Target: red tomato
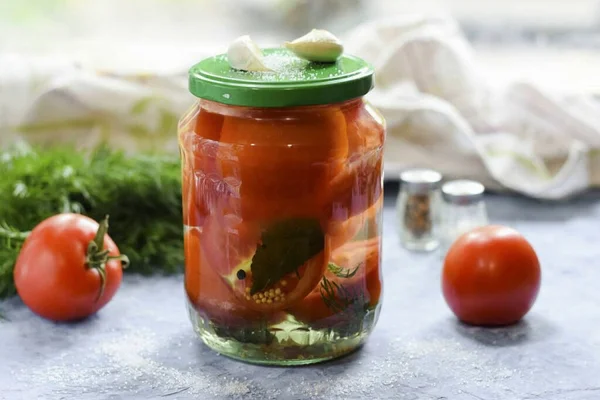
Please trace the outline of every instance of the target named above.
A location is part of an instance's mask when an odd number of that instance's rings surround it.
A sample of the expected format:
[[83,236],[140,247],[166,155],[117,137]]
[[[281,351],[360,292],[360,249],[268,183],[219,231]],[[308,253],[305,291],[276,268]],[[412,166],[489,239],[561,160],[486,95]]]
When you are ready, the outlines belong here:
[[476,229],[461,236],[450,248],[445,259],[442,276],[442,289],[446,302],[457,317],[464,322],[472,325],[495,326],[508,325],[518,322],[530,309],[535,301],[540,288],[541,274],[538,258],[533,248],[523,236],[513,229],[502,226],[491,225]]
[[327,233],[331,240],[331,246],[332,252],[344,245],[353,239],[367,223],[371,226],[377,224],[376,220],[381,210],[383,203],[383,196],[380,196],[378,201],[364,212],[348,219],[344,221],[335,221],[337,220],[328,221],[327,228]]
[[[325,277],[330,281],[344,287],[350,293],[368,302],[368,307],[373,307],[379,303],[382,290],[380,271],[381,258],[379,238],[373,238],[367,240],[349,243],[332,252],[332,263],[349,271],[357,269],[353,277],[338,277],[330,271],[325,272]],[[330,325],[334,322],[330,317],[336,316],[336,312],[330,309],[323,300],[321,287],[320,285],[298,304],[288,310],[298,320],[315,326]],[[343,313],[337,312],[338,318],[342,320],[346,318]]]
[[236,298],[230,285],[214,270],[208,265],[201,249],[201,233],[195,229],[190,229],[185,235],[184,245],[185,261],[185,288],[190,302],[201,315],[220,325],[232,327],[246,326],[248,322],[261,320],[261,314],[246,307]]
[[335,221],[342,221],[363,212],[374,204],[381,196],[383,190],[382,177],[382,148],[385,138],[385,131],[383,119],[375,113],[360,100],[349,105],[344,111],[346,122],[346,129],[348,140],[348,161],[338,174],[332,178],[327,187],[327,193],[328,199],[326,203],[325,215]]
[[197,111],[195,128],[184,126],[181,131],[179,138],[182,150],[182,186],[183,214],[184,224],[188,226],[201,226],[206,216],[210,214],[216,203],[228,197],[227,187],[216,173],[216,155],[219,146],[218,142],[224,117],[201,108]]
[[227,215],[223,217],[212,215],[207,218],[202,230],[200,245],[203,257],[211,268],[230,286],[234,295],[244,307],[265,313],[280,311],[291,306],[301,300],[317,286],[327,266],[330,255],[330,240],[326,238],[324,250],[309,260],[294,273],[288,274],[261,293],[251,296],[249,292],[252,285],[251,259],[260,241],[260,229],[257,225],[244,221],[233,215]]
[[230,274],[240,264],[250,260],[253,255],[260,240],[260,230],[258,226],[245,221],[233,214],[222,215],[213,214],[208,216],[202,229],[200,246],[204,257],[210,266],[218,273],[223,276]]
[[320,217],[330,179],[342,169],[348,154],[348,143],[344,114],[333,106],[313,113],[289,111],[288,118],[281,118],[276,111],[272,116],[266,114],[256,118],[226,117],[223,124],[218,160],[224,181],[229,182],[232,191],[236,193],[234,197],[236,207],[241,207],[241,214],[244,219],[271,221],[294,216],[301,217]]
[[[54,321],[69,321],[81,319],[95,313],[108,303],[119,288],[122,278],[122,262],[126,262],[126,257],[120,255],[119,250],[111,238],[106,233],[107,219],[100,225],[95,221],[85,216],[77,214],[59,214],[45,220],[35,227],[24,243],[15,265],[14,278],[18,293],[25,304],[38,315]],[[96,243],[95,248],[89,244]]]
[[263,312],[272,312],[284,310],[296,304],[301,301],[317,286],[321,279],[328,263],[330,253],[328,242],[326,240],[325,249],[307,262],[297,270],[298,274],[292,273],[285,276],[278,282],[268,289],[257,295],[264,296],[264,302],[259,298],[255,299],[247,293],[252,285],[252,274],[248,273],[246,279],[236,282],[234,287],[237,295],[243,300],[248,307]]

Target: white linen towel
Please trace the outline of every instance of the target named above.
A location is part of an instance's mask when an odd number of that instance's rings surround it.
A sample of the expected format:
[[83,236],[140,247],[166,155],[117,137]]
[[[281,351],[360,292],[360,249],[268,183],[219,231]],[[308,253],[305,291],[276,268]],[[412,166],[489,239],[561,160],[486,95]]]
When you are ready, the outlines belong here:
[[366,23],[345,36],[348,51],[368,59],[376,68],[376,87],[367,97],[382,113],[387,121],[386,173],[392,174],[408,166],[433,167],[449,177],[467,177],[480,180],[489,187],[505,187],[536,198],[559,199],[567,197],[599,183],[592,159],[600,145],[600,102],[589,94],[561,96],[528,83],[515,83],[503,88],[486,81],[475,55],[454,21],[443,17],[408,16]]

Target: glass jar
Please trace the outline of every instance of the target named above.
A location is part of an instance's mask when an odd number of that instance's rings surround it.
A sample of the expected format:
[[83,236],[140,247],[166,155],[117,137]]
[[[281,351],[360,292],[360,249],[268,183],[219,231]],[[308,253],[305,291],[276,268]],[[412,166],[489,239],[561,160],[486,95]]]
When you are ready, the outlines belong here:
[[426,169],[411,169],[400,173],[400,190],[396,204],[396,210],[401,244],[408,250],[419,251],[433,251],[439,246],[438,231],[440,199],[439,188],[443,176],[434,170]]
[[481,183],[470,180],[455,180],[444,183],[441,190],[443,200],[440,227],[440,258],[445,258],[447,252],[456,239],[463,234],[475,228],[488,224],[488,220],[486,208],[483,196],[485,188]]
[[373,328],[378,318],[382,293],[381,260],[382,159],[385,131],[383,118],[361,98],[372,87],[372,68],[360,59],[344,55],[335,64],[314,64],[297,59],[284,49],[269,49],[266,54],[277,59],[276,73],[248,73],[232,70],[222,55],[202,61],[190,70],[190,91],[200,99],[179,123],[179,137],[182,159],[185,260],[185,287],[190,318],[197,334],[211,348],[227,356],[255,363],[286,365],[314,363],[346,354],[361,345]]

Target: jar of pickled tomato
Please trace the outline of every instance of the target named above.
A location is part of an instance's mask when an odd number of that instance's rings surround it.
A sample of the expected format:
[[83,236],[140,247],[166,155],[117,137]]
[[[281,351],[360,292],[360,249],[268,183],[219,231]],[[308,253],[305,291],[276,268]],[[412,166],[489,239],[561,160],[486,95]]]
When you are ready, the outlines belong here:
[[206,59],[189,69],[189,91],[199,99],[179,122],[179,138],[182,160],[185,256],[185,284],[189,313],[194,329],[206,345],[222,354],[249,362],[280,365],[310,364],[348,354],[364,342],[378,320],[382,294],[381,257],[382,162],[385,131],[383,118],[362,98],[372,88],[373,71],[370,65],[355,56],[343,55],[334,63],[312,63],[298,58],[286,49],[266,49],[265,62],[272,66],[272,72],[245,72],[230,68],[225,54]]

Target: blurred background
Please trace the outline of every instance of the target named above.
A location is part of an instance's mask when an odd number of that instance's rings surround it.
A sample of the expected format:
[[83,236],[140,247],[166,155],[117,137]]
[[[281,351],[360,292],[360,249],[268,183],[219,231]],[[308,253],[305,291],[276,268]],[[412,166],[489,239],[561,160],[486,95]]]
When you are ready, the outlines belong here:
[[[302,34],[315,26],[341,34],[368,20],[402,14],[446,14],[455,18],[487,67],[501,75],[527,76],[533,78],[540,73],[563,87],[600,87],[600,74],[592,72],[598,65],[600,41],[600,0],[490,0],[486,1],[468,0],[157,0],[0,0],[0,48],[4,51],[59,54],[75,54],[93,57],[124,58],[133,47],[141,51],[147,46],[162,47],[161,51],[191,49],[201,46],[222,47],[231,39],[242,34],[250,34],[256,41],[277,43]],[[109,49],[113,52],[101,56],[93,53]],[[115,63],[119,60],[94,60],[98,62]],[[154,61],[169,62],[163,56]]]
[[247,33],[264,48],[299,36],[314,28],[328,29],[345,40],[346,47],[374,64],[380,77],[377,90],[369,97],[388,119],[389,150],[386,159],[387,179],[405,167],[418,165],[437,168],[449,176],[478,178],[490,187],[506,188],[541,198],[563,198],[600,183],[600,161],[595,159],[600,142],[600,107],[597,102],[600,83],[600,0],[251,0],[0,0],[0,146],[24,139],[44,144],[70,140],[87,147],[103,140],[131,151],[159,149],[176,152],[175,128],[178,117],[194,101],[186,90],[186,68],[207,55],[225,51],[229,40]]

